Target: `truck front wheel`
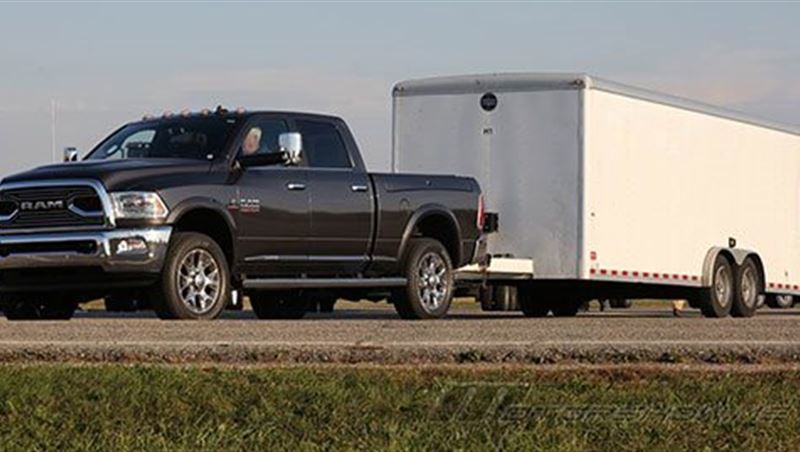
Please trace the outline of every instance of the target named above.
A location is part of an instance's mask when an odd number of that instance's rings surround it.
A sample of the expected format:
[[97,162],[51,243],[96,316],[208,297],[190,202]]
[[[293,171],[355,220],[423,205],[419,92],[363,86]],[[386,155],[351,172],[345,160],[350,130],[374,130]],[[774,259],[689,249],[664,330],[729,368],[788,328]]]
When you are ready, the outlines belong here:
[[54,294],[44,294],[35,296],[26,296],[3,298],[0,302],[3,312],[8,320],[67,320],[71,319],[78,305],[76,301],[69,301]]
[[425,319],[440,318],[446,315],[452,301],[454,290],[454,275],[452,263],[446,250],[442,244],[436,240],[425,238],[411,240],[407,257],[404,262],[407,285],[405,289],[393,297],[393,302],[395,309],[402,319]]
[[157,315],[163,319],[182,319],[205,320],[217,318],[227,306],[230,293],[230,274],[225,256],[218,244],[208,236],[192,232],[174,233],[167,256],[161,282],[157,289],[153,302]]

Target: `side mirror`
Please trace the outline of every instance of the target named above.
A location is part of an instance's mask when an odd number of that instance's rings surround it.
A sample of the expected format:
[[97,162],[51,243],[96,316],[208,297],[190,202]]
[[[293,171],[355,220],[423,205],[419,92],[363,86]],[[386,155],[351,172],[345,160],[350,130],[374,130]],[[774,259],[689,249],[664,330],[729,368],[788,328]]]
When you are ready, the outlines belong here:
[[63,151],[63,162],[75,162],[79,160],[79,152],[77,148],[73,147],[65,147]]
[[290,132],[288,133],[283,133],[279,135],[279,147],[285,158],[285,163],[288,165],[299,165],[302,161],[303,146],[302,143],[302,134],[295,132]]

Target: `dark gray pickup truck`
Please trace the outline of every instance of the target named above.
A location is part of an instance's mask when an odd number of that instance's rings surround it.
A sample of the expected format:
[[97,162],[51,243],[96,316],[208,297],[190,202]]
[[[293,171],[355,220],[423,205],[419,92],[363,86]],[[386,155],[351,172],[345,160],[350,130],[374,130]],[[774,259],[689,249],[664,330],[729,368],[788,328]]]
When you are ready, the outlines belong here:
[[[0,185],[0,304],[8,319],[69,319],[80,303],[103,297],[112,309],[152,308],[163,319],[213,319],[243,293],[259,318],[298,318],[319,306],[330,309],[337,298],[390,300],[403,318],[434,318],[446,315],[455,289],[454,268],[484,260],[482,197],[475,179],[452,176],[368,174],[346,122],[336,117],[288,112],[231,112],[221,109],[192,114],[169,115],[127,124],[110,135],[80,161],[46,166],[5,178]],[[78,160],[74,153],[64,159]]]

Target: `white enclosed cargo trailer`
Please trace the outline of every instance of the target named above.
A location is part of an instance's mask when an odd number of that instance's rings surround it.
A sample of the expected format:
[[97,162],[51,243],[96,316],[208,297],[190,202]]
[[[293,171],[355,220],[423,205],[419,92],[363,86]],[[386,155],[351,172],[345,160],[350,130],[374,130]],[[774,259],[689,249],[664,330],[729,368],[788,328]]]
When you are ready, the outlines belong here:
[[395,85],[392,165],[394,171],[455,173],[477,177],[485,193],[487,210],[499,213],[499,231],[489,238],[489,251],[494,257],[486,275],[491,284],[513,284],[520,288],[520,302],[527,315],[573,314],[579,301],[596,298],[623,297],[687,298],[708,316],[752,315],[760,296],[800,295],[800,128],[774,123],[703,104],[579,74],[495,74],[411,80]]

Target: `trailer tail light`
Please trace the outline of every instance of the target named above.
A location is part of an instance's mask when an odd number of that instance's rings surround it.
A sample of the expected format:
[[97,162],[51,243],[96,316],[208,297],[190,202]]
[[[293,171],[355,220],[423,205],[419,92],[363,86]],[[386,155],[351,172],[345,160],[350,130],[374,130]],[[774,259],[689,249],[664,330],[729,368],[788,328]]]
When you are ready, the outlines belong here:
[[485,212],[485,201],[484,196],[481,192],[478,199],[477,216],[476,222],[478,230],[482,231],[485,224],[485,220],[484,216]]
[[477,215],[476,224],[479,230],[484,233],[492,233],[498,231],[499,215],[496,213],[485,211],[485,199],[482,193],[478,201]]

